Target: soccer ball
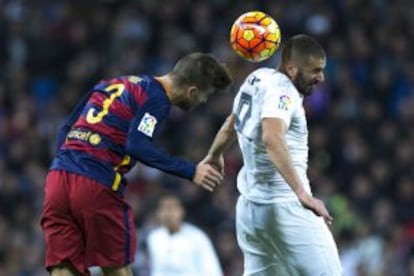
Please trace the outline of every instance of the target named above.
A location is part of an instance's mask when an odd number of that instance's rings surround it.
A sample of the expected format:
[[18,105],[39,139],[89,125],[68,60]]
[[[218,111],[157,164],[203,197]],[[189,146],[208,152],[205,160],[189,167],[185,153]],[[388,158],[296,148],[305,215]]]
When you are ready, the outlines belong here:
[[247,60],[254,62],[259,62],[267,59],[273,55],[279,47],[281,38],[281,31],[276,21],[268,15],[260,11],[250,11],[239,16],[232,26],[230,34],[230,42],[233,49],[238,55]]

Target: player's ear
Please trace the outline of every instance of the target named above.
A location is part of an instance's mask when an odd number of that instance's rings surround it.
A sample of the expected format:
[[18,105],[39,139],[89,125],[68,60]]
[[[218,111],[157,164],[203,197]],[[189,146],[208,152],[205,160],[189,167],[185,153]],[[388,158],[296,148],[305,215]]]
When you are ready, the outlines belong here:
[[192,98],[196,97],[199,92],[197,87],[195,86],[189,86],[187,89],[187,93],[188,97]]
[[298,68],[294,63],[290,62],[286,64],[285,69],[287,73],[290,78],[295,78],[296,75],[298,71]]

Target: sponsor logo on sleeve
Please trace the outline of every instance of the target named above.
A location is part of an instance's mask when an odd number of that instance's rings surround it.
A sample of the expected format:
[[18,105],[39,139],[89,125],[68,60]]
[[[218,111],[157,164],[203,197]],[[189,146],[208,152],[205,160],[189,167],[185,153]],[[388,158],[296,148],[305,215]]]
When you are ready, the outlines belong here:
[[148,113],[145,113],[141,120],[139,125],[138,126],[137,130],[141,132],[150,137],[152,137],[155,127],[157,123],[157,119],[155,117]]
[[292,101],[289,96],[285,95],[283,95],[279,97],[279,99],[278,108],[284,110],[288,110],[292,104]]

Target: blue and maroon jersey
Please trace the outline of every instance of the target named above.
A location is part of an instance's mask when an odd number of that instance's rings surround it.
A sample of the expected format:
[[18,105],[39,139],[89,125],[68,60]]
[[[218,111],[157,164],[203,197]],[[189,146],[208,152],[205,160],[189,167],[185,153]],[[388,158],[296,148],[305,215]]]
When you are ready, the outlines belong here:
[[57,154],[50,169],[60,169],[86,176],[95,180],[122,194],[125,188],[125,181],[122,176],[132,168],[137,160],[147,165],[184,178],[192,179],[195,172],[195,167],[192,163],[168,155],[161,150],[152,143],[152,137],[156,134],[169,112],[171,105],[164,89],[159,82],[150,76],[144,75],[140,76],[125,76],[98,83],[83,99],[69,116],[59,133]]

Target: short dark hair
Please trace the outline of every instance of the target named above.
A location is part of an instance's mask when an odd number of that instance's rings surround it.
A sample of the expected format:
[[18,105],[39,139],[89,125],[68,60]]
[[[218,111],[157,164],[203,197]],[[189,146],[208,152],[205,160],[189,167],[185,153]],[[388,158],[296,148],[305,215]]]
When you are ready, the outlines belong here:
[[284,64],[287,62],[292,60],[302,62],[306,61],[310,56],[317,58],[325,58],[326,56],[325,52],[321,45],[313,38],[307,35],[301,34],[292,37],[284,44],[281,55],[282,55],[282,63]]
[[182,207],[182,208],[186,208],[184,206],[184,200],[181,194],[180,194],[176,192],[170,191],[166,191],[162,193],[158,196],[158,207],[160,207],[160,203],[165,200],[170,199],[176,200]]
[[176,85],[180,87],[193,85],[204,91],[212,87],[215,91],[227,89],[233,81],[230,73],[226,66],[213,57],[212,55],[203,53],[196,52],[187,55],[181,58],[176,64],[171,73]]

